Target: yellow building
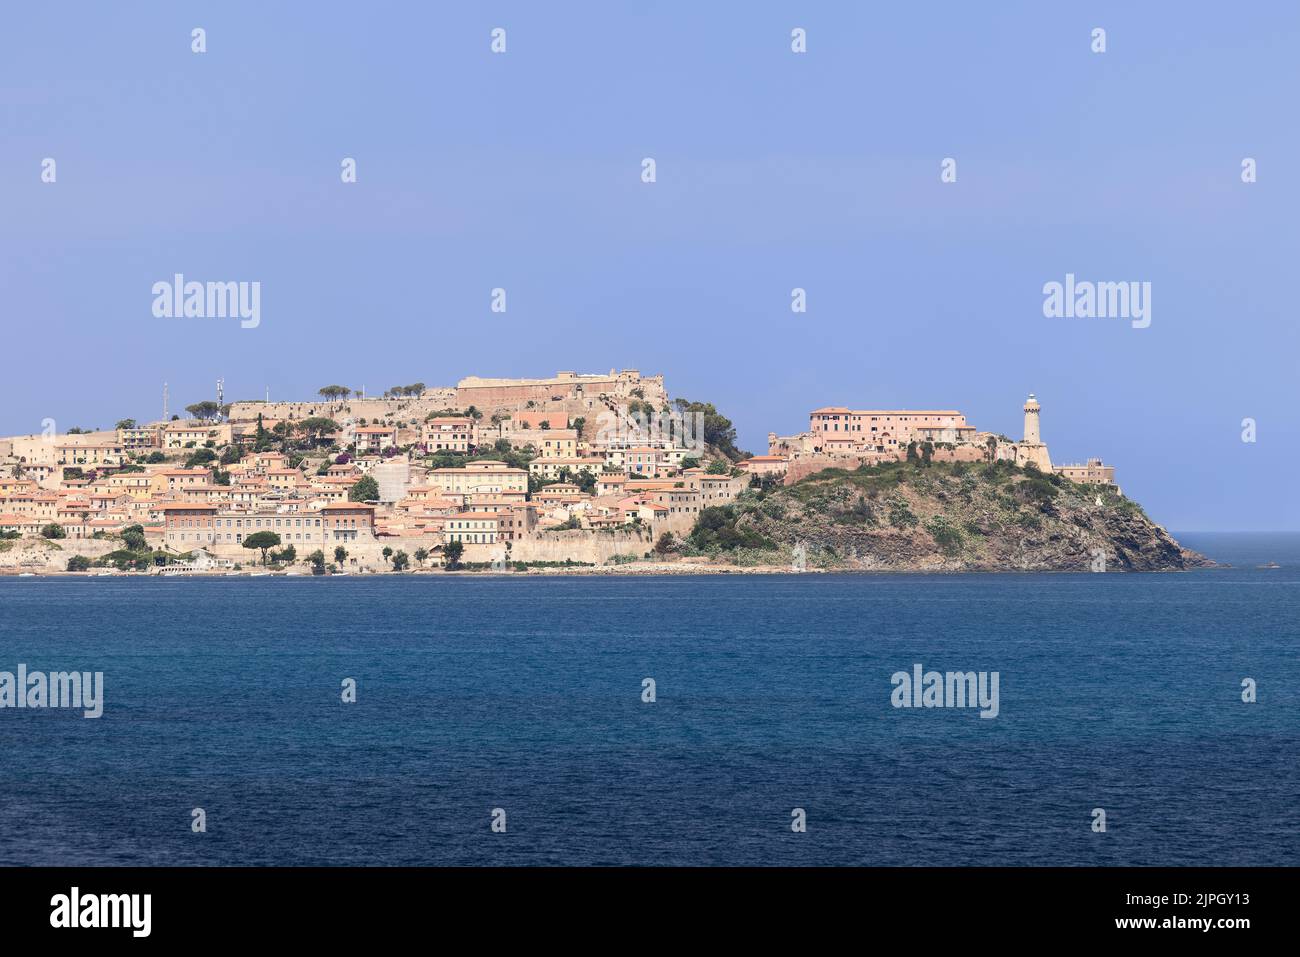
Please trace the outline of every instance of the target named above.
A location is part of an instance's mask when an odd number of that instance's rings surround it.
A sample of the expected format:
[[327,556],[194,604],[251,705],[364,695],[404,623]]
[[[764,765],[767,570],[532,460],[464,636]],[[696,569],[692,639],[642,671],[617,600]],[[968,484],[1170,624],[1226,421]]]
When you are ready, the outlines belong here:
[[528,488],[528,471],[521,469],[512,468],[499,461],[485,460],[471,463],[464,467],[435,469],[428,474],[428,484],[445,493],[481,493],[526,492]]

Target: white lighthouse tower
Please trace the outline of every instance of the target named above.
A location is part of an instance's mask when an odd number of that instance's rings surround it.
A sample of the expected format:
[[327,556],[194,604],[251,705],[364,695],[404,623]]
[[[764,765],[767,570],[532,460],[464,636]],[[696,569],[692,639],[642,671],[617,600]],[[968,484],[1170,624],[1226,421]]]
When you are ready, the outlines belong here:
[[1024,434],[1023,443],[1031,445],[1041,445],[1040,418],[1040,405],[1032,392],[1023,407],[1024,415]]
[[1016,462],[1023,467],[1033,465],[1044,472],[1052,472],[1053,468],[1047,446],[1042,442],[1040,427],[1040,405],[1035,395],[1031,393],[1023,406],[1024,416],[1024,439],[1016,444]]

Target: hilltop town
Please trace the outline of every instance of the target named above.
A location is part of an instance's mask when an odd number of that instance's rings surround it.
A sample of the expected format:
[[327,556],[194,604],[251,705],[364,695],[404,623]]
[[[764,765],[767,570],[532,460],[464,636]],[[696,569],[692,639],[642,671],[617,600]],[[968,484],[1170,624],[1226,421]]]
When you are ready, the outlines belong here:
[[[11,574],[63,572],[233,573],[342,574],[439,570],[625,569],[634,564],[734,565],[734,517],[762,496],[830,471],[866,473],[893,465],[999,467],[1078,486],[1120,504],[1113,468],[1094,459],[1084,465],[1053,466],[1039,429],[1039,403],[1030,395],[1022,440],[976,430],[958,411],[815,409],[805,433],[770,437],[766,455],[738,450],[732,423],[709,403],[670,398],[662,376],[612,370],[607,374],[561,373],[541,379],[464,378],[455,387],[397,386],[374,398],[337,385],[323,386],[315,399],[289,402],[205,400],[153,422],[118,421],[112,429],[73,428],[0,439],[0,572]],[[770,562],[788,563],[791,550],[773,545]]]

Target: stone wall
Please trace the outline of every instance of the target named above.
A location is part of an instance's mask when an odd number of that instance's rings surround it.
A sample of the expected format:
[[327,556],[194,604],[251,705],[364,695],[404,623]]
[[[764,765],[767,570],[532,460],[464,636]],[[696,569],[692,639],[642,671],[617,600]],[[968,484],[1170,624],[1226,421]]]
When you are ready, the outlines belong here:
[[[659,405],[666,399],[662,376],[643,377],[637,370],[611,371],[609,375],[580,375],[562,372],[553,377],[538,379],[506,379],[471,376],[461,380],[457,387],[458,403],[462,409],[472,405],[487,415],[497,411],[507,411],[525,407],[530,401],[549,410],[564,410],[580,414],[592,408],[590,403],[603,394],[629,399],[636,388],[644,393],[645,399]],[[566,403],[579,403],[573,407]]]
[[270,420],[299,420],[319,416],[333,419],[341,423],[346,419],[371,421],[392,418],[400,420],[422,420],[431,411],[456,407],[456,394],[454,389],[446,388],[427,389],[420,397],[387,399],[379,398],[352,399],[332,402],[324,400],[272,402],[247,401],[232,403],[229,420],[237,422],[254,422],[259,414]]
[[808,476],[829,468],[835,468],[852,470],[857,468],[863,460],[855,457],[817,455],[802,457],[791,461],[784,478],[783,484],[791,485]]
[[[639,558],[652,549],[655,539],[654,530],[647,528],[641,532],[617,531],[569,530],[538,533],[514,543],[510,553],[510,561],[541,561],[562,562],[566,560],[602,564],[616,555],[631,555]],[[499,550],[501,546],[477,546]]]

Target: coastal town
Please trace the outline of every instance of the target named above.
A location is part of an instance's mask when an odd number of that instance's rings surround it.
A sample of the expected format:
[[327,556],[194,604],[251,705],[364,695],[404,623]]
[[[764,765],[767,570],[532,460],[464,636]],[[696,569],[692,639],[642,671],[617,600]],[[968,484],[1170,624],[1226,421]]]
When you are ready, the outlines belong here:
[[895,462],[1004,462],[1088,485],[1115,487],[1114,468],[1095,458],[1082,465],[1053,465],[1039,427],[1040,404],[1032,394],[1024,405],[1023,438],[978,430],[959,411],[819,408],[809,413],[807,432],[769,436],[767,452],[754,456],[737,448],[734,426],[711,404],[670,398],[662,376],[612,370],[607,374],[560,373],[538,379],[466,377],[453,387],[395,386],[376,398],[340,385],[324,385],[313,400],[225,402],[219,382],[213,396],[149,422],[119,420],[111,429],[74,427],[0,439],[0,573],[351,574],[472,569],[522,571],[572,567],[606,568],[675,558],[707,510],[725,508],[749,489],[789,485],[818,472]]

